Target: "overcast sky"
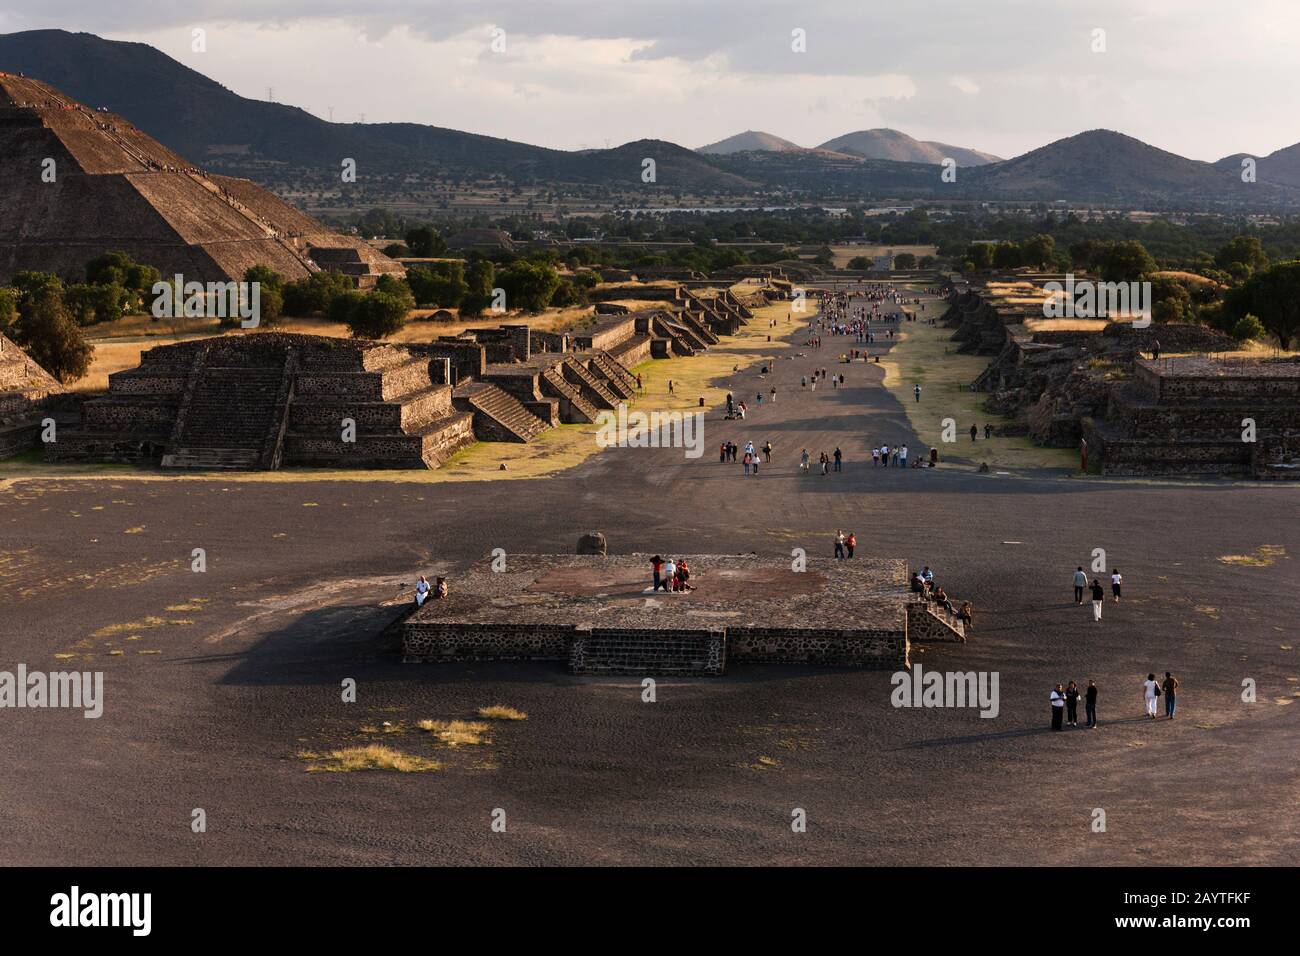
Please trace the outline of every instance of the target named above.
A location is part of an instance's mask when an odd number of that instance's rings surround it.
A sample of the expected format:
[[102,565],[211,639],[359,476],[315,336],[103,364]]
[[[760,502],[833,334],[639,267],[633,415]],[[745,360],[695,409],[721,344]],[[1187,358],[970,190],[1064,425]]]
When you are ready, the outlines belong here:
[[[3,0],[0,32],[53,27],[148,43],[243,95],[293,104],[336,121],[414,121],[562,148],[593,147],[659,137],[693,148],[747,129],[765,130],[808,147],[854,130],[888,125],[918,137],[1010,156],[1097,126],[1116,129],[1182,155],[1210,161],[1238,151],[1264,154],[1300,141],[1300,4],[1293,0],[915,0],[654,0],[255,0],[111,0]],[[193,30],[206,30],[206,53],[192,50]],[[805,31],[806,53],[792,50],[794,30]],[[494,28],[504,32],[505,52],[492,51]],[[1095,52],[1097,30],[1104,30],[1104,52]]]

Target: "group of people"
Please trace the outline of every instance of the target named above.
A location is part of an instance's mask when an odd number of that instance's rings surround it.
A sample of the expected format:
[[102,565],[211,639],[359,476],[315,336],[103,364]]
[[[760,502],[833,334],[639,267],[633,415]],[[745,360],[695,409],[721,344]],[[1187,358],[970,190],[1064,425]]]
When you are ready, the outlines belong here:
[[855,533],[851,531],[846,534],[841,530],[837,529],[835,537],[835,559],[853,559],[857,543]]
[[690,582],[691,573],[686,559],[675,560],[670,557],[666,559],[657,554],[651,558],[652,580],[652,592],[658,592],[661,588],[666,592],[686,592],[696,590]]
[[415,586],[415,605],[420,608],[429,599],[445,599],[449,593],[446,577],[436,577],[432,586],[424,575],[420,575]]
[[[842,471],[843,455],[842,450],[838,447],[834,450],[833,457],[822,451],[819,456],[819,465],[822,476],[828,475],[831,468],[832,460],[836,472]],[[799,470],[803,473],[810,473],[811,461],[809,451],[805,447],[801,452]]]
[[[1085,728],[1096,729],[1098,689],[1095,681],[1089,679],[1087,689],[1081,690],[1076,682],[1072,680],[1065,685],[1057,682],[1049,697],[1052,730],[1061,731],[1064,726],[1078,726],[1077,706],[1081,696],[1085,705]],[[1177,693],[1181,685],[1179,680],[1167,671],[1163,680],[1158,680],[1154,672],[1149,673],[1141,685],[1146,715],[1151,719],[1158,719],[1159,699],[1164,697],[1164,717],[1171,720],[1175,718]]]
[[[1083,606],[1085,591],[1090,594],[1095,622],[1101,622],[1105,598],[1104,589],[1099,579],[1095,577],[1090,582],[1082,566],[1078,566],[1073,575],[1074,598],[1076,606]],[[1114,603],[1119,603],[1122,596],[1123,575],[1116,566],[1110,575],[1112,596]]]
[[910,584],[912,592],[920,594],[926,601],[944,609],[948,613],[959,619],[967,631],[973,630],[973,603],[968,600],[956,605],[934,578],[934,574],[930,566],[925,566],[920,570],[912,573]]

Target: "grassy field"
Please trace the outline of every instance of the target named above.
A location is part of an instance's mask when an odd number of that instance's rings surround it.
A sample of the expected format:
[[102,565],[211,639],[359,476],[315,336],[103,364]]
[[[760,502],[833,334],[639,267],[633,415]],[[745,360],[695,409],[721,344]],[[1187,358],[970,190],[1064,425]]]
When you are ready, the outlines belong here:
[[[597,452],[596,425],[573,424],[550,429],[530,443],[479,442],[449,458],[440,468],[432,470],[373,470],[292,468],[266,472],[219,472],[223,481],[289,482],[366,480],[424,484],[450,481],[501,480],[542,477],[573,468]],[[645,394],[628,405],[645,411],[698,410],[701,395],[707,407],[718,407],[725,402],[726,382],[716,387],[709,383],[739,368],[746,368],[790,346],[785,337],[799,325],[785,321],[789,310],[782,304],[758,309],[749,324],[700,355],[648,361],[634,370],[642,375]],[[195,471],[182,474],[123,465],[44,465],[39,452],[29,452],[0,463],[0,489],[17,480],[94,478],[160,480],[210,479],[213,473]],[[137,365],[139,350],[162,343],[152,340],[133,346],[136,358],[121,367]],[[294,323],[292,331],[317,331]],[[778,320],[777,329],[767,329],[768,319]],[[674,395],[667,392],[670,378],[674,384]],[[428,323],[414,323],[423,326],[427,340]]]
[[[1079,458],[1074,450],[1039,447],[1027,438],[1014,437],[983,439],[983,428],[986,422],[998,426],[1011,420],[984,411],[985,393],[971,391],[968,386],[988,365],[988,357],[957,354],[951,328],[925,326],[920,321],[901,325],[901,340],[880,363],[885,372],[885,385],[905,407],[910,423],[927,445],[939,448],[942,456],[988,463],[991,469],[1058,468],[1077,468]],[[957,422],[958,442],[946,445],[941,442],[942,419],[951,417]],[[942,315],[947,305],[938,297],[921,296],[927,307],[924,320]],[[980,428],[978,442],[971,443],[968,432],[971,423]],[[913,387],[922,385],[922,401],[914,402]]]

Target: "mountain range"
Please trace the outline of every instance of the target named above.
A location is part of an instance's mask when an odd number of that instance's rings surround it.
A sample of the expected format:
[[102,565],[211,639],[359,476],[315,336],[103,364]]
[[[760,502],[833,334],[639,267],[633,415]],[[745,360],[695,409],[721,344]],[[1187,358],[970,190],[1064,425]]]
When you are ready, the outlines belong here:
[[[1188,159],[1109,130],[1090,130],[1006,160],[976,150],[917,140],[893,129],[856,131],[809,149],[764,132],[748,131],[694,151],[664,140],[640,140],[609,149],[566,151],[417,123],[330,123],[294,106],[245,98],[145,44],[108,40],[89,34],[44,29],[0,36],[0,71],[24,72],[87,104],[108,108],[193,163],[272,185],[314,176],[337,179],[340,160],[354,157],[360,170],[377,170],[400,190],[402,176],[504,180],[518,184],[587,184],[617,189],[640,185],[644,159],[655,159],[657,185],[681,193],[849,199],[941,197],[1196,207],[1209,203],[1261,208],[1300,205],[1300,144],[1257,158],[1257,182],[1241,182],[1242,152],[1211,163]],[[960,168],[955,182],[942,182],[937,164],[950,156]]]

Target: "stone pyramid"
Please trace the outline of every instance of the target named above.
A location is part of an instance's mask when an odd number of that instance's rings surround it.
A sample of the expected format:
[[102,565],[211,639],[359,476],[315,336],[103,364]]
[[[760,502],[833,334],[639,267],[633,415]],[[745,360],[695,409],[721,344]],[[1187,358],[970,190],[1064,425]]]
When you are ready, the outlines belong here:
[[339,235],[248,180],[209,174],[156,142],[118,115],[79,104],[46,84],[25,76],[0,73],[0,281],[20,270],[49,271],[80,280],[87,261],[107,251],[120,250],[159,269],[166,278],[181,273],[186,281],[217,282],[240,279],[248,267],[265,263],[292,281],[326,267],[346,272],[360,288],[371,285],[381,273],[402,273],[402,267],[358,239]]

